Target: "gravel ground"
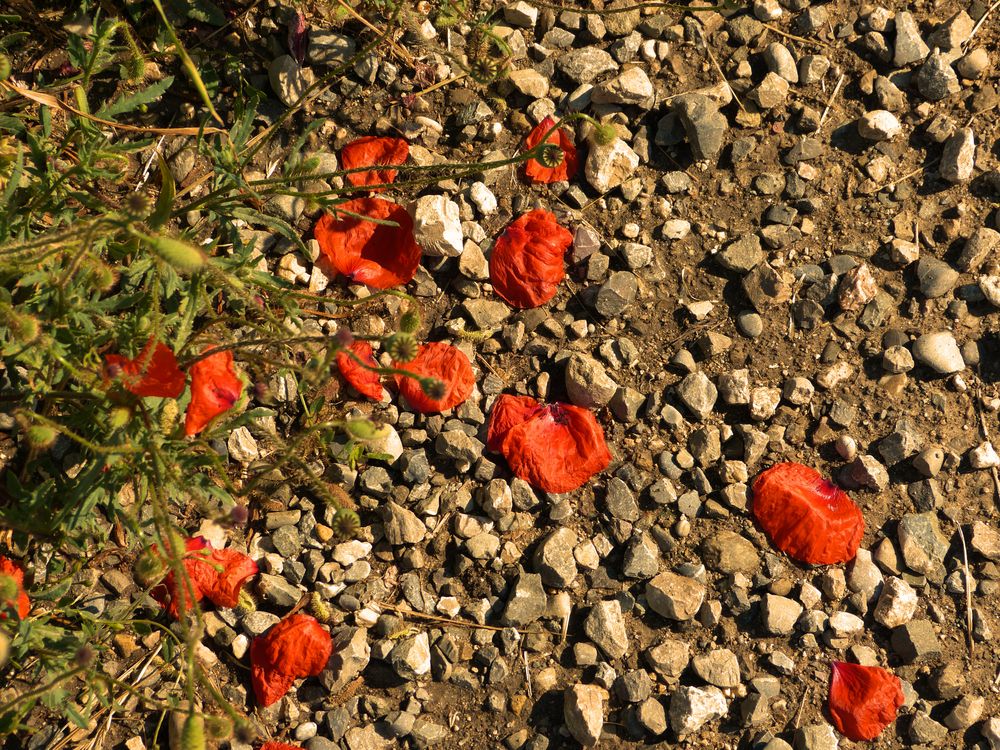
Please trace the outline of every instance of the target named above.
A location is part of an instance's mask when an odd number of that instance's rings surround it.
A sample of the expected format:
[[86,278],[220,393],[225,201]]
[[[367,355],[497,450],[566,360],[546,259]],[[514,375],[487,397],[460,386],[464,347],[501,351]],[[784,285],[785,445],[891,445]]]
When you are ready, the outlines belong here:
[[[414,164],[510,156],[543,117],[581,110],[616,125],[621,139],[599,147],[577,132],[583,168],[571,182],[528,186],[512,167],[487,173],[479,180],[443,181],[410,199],[426,256],[409,290],[423,302],[422,338],[451,341],[468,354],[478,375],[474,396],[448,414],[424,416],[405,410],[396,399],[342,404],[390,426],[381,449],[392,458],[352,469],[309,456],[358,503],[363,525],[356,541],[333,542],[331,512],[294,481],[276,475],[242,542],[263,570],[251,587],[258,609],[210,612],[204,652],[227,696],[252,711],[245,666],[248,643],[310,592],[322,601],[337,649],[330,668],[258,715],[264,731],[312,750],[389,748],[705,747],[828,750],[845,744],[824,715],[831,660],[886,666],[902,680],[905,704],[876,747],[1000,747],[996,645],[1000,542],[997,526],[998,413],[1000,272],[997,63],[1000,15],[981,0],[874,4],[762,0],[738,11],[692,13],[658,8],[601,15],[540,9],[522,0],[496,9],[494,32],[510,46],[509,75],[485,87],[467,76],[419,96],[415,92],[462,73],[454,59],[475,44],[468,22],[444,30],[415,15],[395,46],[363,60],[294,123],[325,119],[308,144],[331,167],[342,144],[372,134],[406,137]],[[483,445],[491,404],[503,392],[593,407],[607,435],[613,464],[578,491],[558,496],[533,490]],[[748,512],[753,477],[783,460],[807,464],[843,486],[862,510],[867,530],[854,562],[809,568],[774,549]],[[491,243],[511,219],[536,206],[554,211],[574,235],[568,277],[551,303],[519,313],[493,295],[486,265]],[[239,24],[238,36],[273,62],[254,75],[275,98],[260,105],[262,123],[370,35],[311,16],[305,68],[287,54],[288,7],[271,3]],[[260,227],[271,270],[310,291],[332,294],[340,284]],[[268,454],[266,425],[235,431],[224,447],[235,472]],[[357,331],[380,335],[399,310],[389,299],[354,320]],[[269,207],[308,233],[315,218],[300,199],[286,198]],[[182,185],[198,171],[195,152],[175,147],[171,168]],[[297,415],[288,381],[275,381],[282,427]],[[98,586],[129,589],[111,570]],[[966,627],[966,585],[971,589],[971,634]],[[965,543],[971,581],[962,574]]]

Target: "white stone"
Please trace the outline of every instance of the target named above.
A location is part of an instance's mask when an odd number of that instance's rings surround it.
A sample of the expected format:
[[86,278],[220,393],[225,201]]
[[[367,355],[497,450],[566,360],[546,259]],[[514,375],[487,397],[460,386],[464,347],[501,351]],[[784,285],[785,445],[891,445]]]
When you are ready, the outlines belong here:
[[425,254],[434,256],[457,257],[461,255],[464,244],[458,205],[444,195],[430,195],[421,197],[407,207],[413,219],[415,240],[422,248]]
[[885,581],[877,603],[873,612],[873,619],[880,624],[888,628],[895,628],[911,620],[916,612],[918,601],[917,592],[903,579],[895,577],[889,577]]
[[707,722],[724,716],[728,713],[728,703],[724,693],[719,688],[712,686],[701,688],[681,685],[671,696],[669,708],[670,724],[674,732],[681,737],[691,734],[699,729]]
[[503,13],[505,21],[513,26],[527,28],[533,28],[537,22],[538,8],[523,0],[519,0],[504,9]]
[[875,110],[866,113],[858,121],[858,130],[860,135],[868,140],[877,141],[890,140],[900,133],[901,125],[896,115],[886,110]]
[[605,145],[591,143],[585,165],[584,174],[588,183],[596,190],[601,193],[606,193],[620,185],[627,179],[633,176],[639,165],[639,158],[629,145],[617,138],[610,143]]
[[277,275],[284,280],[293,283],[308,283],[310,276],[309,270],[307,268],[305,259],[297,252],[285,254],[279,261]]
[[592,747],[599,742],[604,722],[604,704],[608,697],[607,691],[597,685],[577,684],[567,689],[564,694],[564,719],[567,728],[575,740],[585,747]]
[[547,95],[550,87],[549,80],[533,69],[528,68],[524,69],[511,71],[508,75],[507,79],[514,88],[520,93],[535,99],[541,99]]
[[498,203],[495,195],[483,182],[477,181],[470,186],[469,191],[469,198],[476,207],[481,215],[486,216],[490,215],[496,212],[498,208]]
[[371,551],[372,547],[371,543],[359,540],[351,540],[335,545],[333,552],[333,557],[334,561],[343,566],[348,567],[357,561],[366,557]]
[[990,441],[986,441],[976,447],[970,450],[968,455],[970,464],[974,469],[982,469],[1000,466],[1000,458]]
[[291,106],[295,104],[315,79],[312,69],[300,67],[294,58],[289,55],[282,55],[272,61],[268,68],[269,81],[274,92],[285,106]]
[[227,448],[230,456],[235,460],[242,465],[247,465],[259,458],[260,454],[259,448],[257,442],[246,426],[240,426],[231,432],[227,439]]

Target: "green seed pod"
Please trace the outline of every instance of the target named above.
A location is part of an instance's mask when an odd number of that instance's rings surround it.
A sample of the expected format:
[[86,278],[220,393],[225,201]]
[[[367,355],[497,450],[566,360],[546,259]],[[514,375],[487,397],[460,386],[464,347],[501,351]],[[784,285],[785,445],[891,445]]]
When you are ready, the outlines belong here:
[[0,81],[6,80],[10,75],[12,71],[12,66],[10,58],[5,54],[0,53]]
[[200,249],[185,241],[162,236],[145,236],[141,237],[155,253],[181,273],[194,273],[203,268],[206,262],[206,256]]
[[18,588],[16,580],[12,576],[5,574],[0,574],[0,603],[4,603],[13,602],[16,598],[18,594]]
[[213,740],[224,740],[232,737],[234,728],[232,720],[225,716],[219,715],[212,715],[210,716],[205,716],[205,730],[208,737]]
[[143,551],[136,559],[133,565],[133,575],[137,583],[144,588],[150,588],[161,580],[166,572],[166,565],[160,554],[152,548]]
[[317,620],[324,623],[329,622],[332,616],[332,611],[330,607],[321,597],[316,591],[311,594],[309,607],[312,614]]
[[554,144],[544,144],[536,160],[544,167],[549,168],[554,168],[560,165],[564,159],[564,153],[558,145]]
[[608,124],[601,124],[594,127],[592,137],[595,143],[599,145],[608,145],[618,138],[618,132],[614,125]]
[[414,336],[410,333],[400,331],[391,335],[383,341],[383,345],[385,350],[394,361],[404,363],[409,362],[415,358],[420,349]]
[[241,589],[239,593],[238,600],[235,609],[240,616],[244,616],[257,610],[257,603],[251,594],[244,589]]
[[38,319],[30,315],[14,313],[9,320],[9,329],[14,340],[22,344],[30,344],[36,341],[40,335],[41,327]]
[[123,206],[124,212],[129,216],[136,219],[141,219],[146,217],[149,213],[151,208],[151,204],[148,196],[142,192],[136,191],[129,194],[125,199]]
[[343,539],[351,539],[360,527],[360,518],[356,512],[347,508],[339,508],[336,513],[333,520],[333,529],[338,538]]
[[132,416],[132,411],[127,407],[118,407],[110,410],[108,421],[109,426],[114,430],[124,427],[130,420]]
[[36,424],[29,426],[25,433],[29,444],[31,447],[42,450],[48,449],[53,445],[59,434],[56,429],[48,425]]
[[419,380],[422,391],[431,399],[440,400],[444,398],[446,394],[445,384],[439,379],[427,377]]
[[401,316],[399,328],[404,333],[414,334],[419,328],[421,323],[421,319],[418,311],[414,310],[409,310]]
[[195,714],[190,714],[187,718],[181,733],[180,750],[206,750],[205,727],[204,719],[201,715]]

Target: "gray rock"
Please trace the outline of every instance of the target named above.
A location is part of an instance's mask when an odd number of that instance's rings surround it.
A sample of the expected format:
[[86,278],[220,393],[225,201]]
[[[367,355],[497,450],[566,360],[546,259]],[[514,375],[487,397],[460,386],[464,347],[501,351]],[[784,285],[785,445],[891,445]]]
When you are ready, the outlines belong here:
[[415,721],[409,736],[412,743],[416,750],[420,750],[440,743],[452,735],[446,727],[423,718],[419,716]]
[[957,75],[951,66],[949,59],[936,50],[926,59],[916,75],[917,87],[922,96],[930,101],[939,101],[961,90]]
[[654,102],[654,90],[653,85],[646,73],[641,67],[631,67],[623,71],[616,76],[597,85],[593,91],[592,100],[594,104],[610,104],[626,106],[636,106],[642,109],[650,109]]
[[584,623],[584,631],[588,638],[596,644],[609,658],[616,659],[624,657],[629,652],[629,643],[624,618],[619,601],[615,598],[597,603],[591,609]]
[[309,32],[309,41],[307,53],[307,59],[312,64],[331,66],[341,65],[354,56],[356,49],[356,43],[353,38],[333,31],[312,28]]
[[728,530],[721,530],[705,539],[701,546],[702,559],[707,567],[724,574],[729,575],[739,572],[750,576],[760,567],[760,558],[756,547],[751,541],[736,533]]
[[706,590],[704,585],[693,579],[668,571],[658,575],[646,584],[645,594],[650,607],[657,613],[666,618],[681,621],[689,620],[695,616],[704,600]]
[[599,408],[607,405],[618,390],[618,385],[608,375],[603,365],[595,359],[587,355],[575,352],[570,358],[566,370],[565,378],[567,394],[573,404],[586,408]]
[[654,736],[658,736],[664,733],[668,727],[666,711],[663,705],[658,699],[650,697],[645,700],[637,706],[635,715],[638,722],[648,733]]
[[530,624],[545,614],[548,599],[542,584],[541,576],[537,574],[530,574],[522,573],[519,577],[513,588],[501,618],[501,624],[522,627]]
[[995,717],[991,717],[981,724],[980,731],[983,737],[987,742],[990,750],[1000,750],[1000,718]]
[[977,521],[973,525],[971,530],[970,545],[973,550],[987,559],[995,561],[1000,559],[1000,534],[988,524],[981,521]]
[[449,430],[439,433],[435,441],[435,450],[438,455],[456,462],[461,466],[469,467],[483,455],[484,444],[475,438],[471,437],[462,430]]
[[625,482],[617,477],[613,477],[608,480],[606,487],[605,503],[611,516],[622,521],[634,522],[640,519],[641,513],[634,494]]
[[763,58],[768,69],[790,83],[799,83],[799,75],[795,60],[791,53],[785,45],[777,42],[773,42],[764,49]]
[[364,671],[370,660],[371,650],[367,640],[367,629],[347,627],[335,631],[333,638],[334,648],[326,669],[319,676],[320,683],[332,694],[341,691]]
[[899,522],[898,529],[898,537],[902,556],[907,567],[918,573],[934,576],[939,581],[943,576],[943,561],[948,549],[948,543],[941,531],[936,512],[931,511],[921,513],[905,514]]
[[851,482],[860,487],[865,487],[881,491],[888,485],[889,479],[887,470],[878,459],[868,454],[858,456],[847,468],[847,475]]
[[671,696],[669,707],[670,724],[674,732],[681,737],[692,734],[702,727],[705,723],[724,716],[728,713],[728,702],[723,692],[717,687],[700,688],[680,685]]
[[1000,232],[987,227],[979,227],[967,240],[956,264],[962,272],[977,272],[985,261],[995,257],[1000,249]]
[[666,638],[659,643],[647,649],[643,654],[646,661],[657,674],[668,680],[679,678],[689,664],[690,656],[690,647],[683,641],[670,638]]
[[895,18],[896,36],[893,54],[893,62],[896,68],[906,67],[925,58],[929,52],[929,48],[922,38],[916,21],[912,13],[904,11],[896,12]]
[[287,608],[295,606],[304,591],[290,583],[283,577],[263,573],[259,573],[257,580],[257,587],[264,600],[280,608]]
[[831,66],[830,60],[826,57],[822,55],[804,55],[799,62],[799,74],[800,82],[804,85],[812,85],[820,82],[829,70]]
[[572,584],[577,574],[577,567],[573,552],[578,540],[577,535],[571,529],[563,527],[554,531],[541,542],[536,549],[534,557],[534,565],[542,580],[545,585],[557,588],[564,588]]
[[929,620],[912,620],[893,630],[890,640],[890,644],[894,652],[898,655],[908,664],[923,664],[938,658],[942,652],[942,647],[932,624]]
[[968,182],[972,177],[975,164],[975,138],[974,131],[969,127],[959,129],[945,141],[940,163],[939,170],[942,179],[955,184]]
[[716,262],[726,270],[745,274],[765,260],[759,236],[755,234],[749,234],[731,243],[715,256]]
[[743,290],[750,302],[757,311],[763,313],[776,304],[786,302],[791,298],[793,278],[789,272],[776,270],[767,263],[763,262],[756,266],[744,276],[742,283]]
[[508,305],[494,300],[481,298],[468,300],[462,303],[461,309],[477,329],[482,331],[494,329],[510,317],[512,310]]
[[431,666],[431,659],[429,639],[427,632],[421,632],[416,635],[402,639],[395,645],[389,655],[388,661],[399,676],[408,680],[413,680],[430,672]]
[[768,72],[760,83],[749,92],[747,98],[763,110],[770,110],[781,106],[785,104],[789,91],[789,82],[775,72]]
[[803,606],[791,598],[766,593],[762,604],[761,613],[765,630],[772,635],[788,635],[792,633],[796,623],[803,610]]
[[985,700],[982,696],[964,695],[944,718],[943,722],[946,727],[953,731],[964,731],[980,720],[985,709]]
[[718,379],[718,391],[723,403],[731,405],[746,405],[750,403],[750,390],[749,369],[738,369],[720,375]]
[[587,46],[564,53],[556,60],[557,67],[570,79],[579,84],[588,83],[601,76],[617,69],[618,65],[610,54],[594,46]]
[[563,700],[564,720],[567,728],[574,739],[585,747],[592,747],[599,742],[604,722],[604,705],[608,696],[607,691],[597,685],[589,685],[577,684],[566,689]]
[[651,535],[647,532],[634,534],[627,547],[623,560],[622,571],[624,577],[638,579],[647,579],[656,575],[659,571],[660,549]]
[[927,713],[920,712],[914,715],[908,730],[908,738],[917,745],[938,745],[947,737],[948,731],[946,727],[931,718]]
[[392,501],[387,501],[381,509],[386,540],[393,546],[397,546],[405,544],[416,544],[423,540],[426,533],[426,527],[414,513]]
[[703,680],[711,685],[726,689],[732,689],[738,687],[741,682],[741,674],[739,661],[735,653],[727,649],[716,649],[704,654],[695,655],[690,663],[696,675]]
[[282,55],[272,61],[268,68],[268,77],[272,89],[285,106],[292,106],[299,100],[314,79],[312,72],[309,68],[301,68],[293,57],[289,55]]
[[702,371],[696,371],[688,375],[677,384],[676,388],[677,396],[693,415],[702,420],[711,413],[718,396],[718,391],[716,387]]
[[922,335],[913,344],[912,350],[914,358],[919,362],[928,366],[939,374],[951,374],[962,370],[966,367],[954,335],[946,331],[940,331]]
[[621,314],[636,298],[638,291],[638,283],[636,275],[627,271],[620,271],[612,274],[605,283],[599,287],[594,298],[593,305],[596,312],[604,318],[613,318]]
[[802,727],[796,730],[794,737],[794,750],[837,750],[839,743],[837,735],[832,726],[828,724],[816,724]]
[[674,101],[673,111],[677,113],[691,147],[694,158],[698,160],[715,158],[722,148],[728,127],[728,120],[719,110],[717,103],[708,97],[701,94],[687,94],[677,97]]

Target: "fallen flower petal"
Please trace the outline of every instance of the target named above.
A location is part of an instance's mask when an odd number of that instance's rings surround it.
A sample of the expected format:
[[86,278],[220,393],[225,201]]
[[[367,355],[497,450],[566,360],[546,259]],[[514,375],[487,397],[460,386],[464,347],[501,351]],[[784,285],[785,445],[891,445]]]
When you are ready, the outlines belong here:
[[[4,556],[0,556],[0,575],[8,578],[13,585],[5,587],[11,589],[5,592],[5,598],[0,604],[5,609],[11,609],[17,612],[19,619],[26,618],[30,610],[30,600],[23,587],[24,571],[20,565]],[[7,612],[0,612],[0,620],[7,619]]]
[[[368,166],[402,165],[407,159],[409,154],[408,143],[403,138],[367,136],[355,140],[345,145],[341,150],[340,159],[342,168],[347,170]],[[369,171],[349,172],[344,176],[350,184],[360,187],[391,183],[395,181],[398,171],[390,169],[374,169]]]
[[256,563],[245,554],[231,548],[216,550],[208,541],[201,537],[185,539],[185,554],[182,564],[190,582],[190,588],[186,581],[179,586],[173,571],[169,572],[161,583],[149,592],[167,611],[172,618],[176,619],[189,610],[192,604],[207,598],[216,606],[230,608],[237,604],[242,586],[259,571]]
[[871,740],[879,736],[885,728],[895,720],[898,709],[905,703],[899,678],[882,668],[861,666],[857,664],[834,661],[832,665],[828,702],[828,711],[834,725],[843,735],[854,741]]
[[232,408],[242,395],[243,385],[234,368],[232,352],[227,350],[218,352],[195,362],[191,367],[191,400],[187,408],[185,419],[185,434],[189,436],[201,433],[211,420]]
[[831,564],[849,561],[855,557],[864,532],[864,522],[861,511],[842,490],[811,468],[801,464],[789,462],[778,464],[759,475],[753,486],[753,514],[759,524],[777,547],[794,559],[811,564]]
[[[359,393],[373,400],[380,401],[382,397],[382,387],[379,374],[363,367],[345,351],[339,351],[336,356],[336,364],[342,376]],[[367,341],[356,340],[347,348],[363,362],[372,367],[378,367],[378,363],[374,360],[372,347]]]
[[443,388],[440,397],[431,397],[426,392],[418,379],[400,375],[394,376],[400,392],[414,410],[423,413],[433,413],[447,410],[464,402],[472,392],[475,380],[471,365],[465,354],[453,346],[439,342],[423,344],[414,360],[405,363],[397,362],[393,366],[424,378],[431,378],[441,381]]
[[562,128],[552,131],[555,121],[551,116],[547,116],[532,130],[525,140],[525,150],[536,147],[548,133],[545,143],[557,146],[563,155],[561,161],[553,166],[547,166],[536,159],[528,159],[524,165],[524,174],[530,183],[549,183],[568,180],[575,176],[578,170],[579,162],[577,151],[571,134]]
[[559,284],[565,276],[564,257],[573,240],[572,234],[558,223],[554,214],[540,208],[523,215],[509,225],[495,243],[489,261],[490,278],[496,293],[514,307],[523,308],[536,307],[550,300],[556,293]]
[[296,746],[274,741],[269,741],[262,746],[259,750],[303,750],[300,746]]
[[414,277],[420,260],[421,249],[414,239],[412,218],[402,206],[379,198],[365,197],[339,204],[338,208],[345,212],[375,219],[395,222],[398,226],[390,226],[369,221],[345,213],[340,220],[327,213],[320,217],[313,229],[315,239],[319,242],[321,251],[339,273],[358,283],[363,283],[374,288],[384,289],[405,284]]
[[530,398],[501,395],[494,407],[488,432],[487,445],[504,455],[514,474],[535,487],[551,493],[569,492],[582,486],[595,474],[607,467],[611,459],[602,428],[591,411],[573,405],[556,403],[544,406]]
[[166,345],[150,337],[141,353],[135,358],[131,360],[121,355],[113,354],[105,356],[105,376],[111,379],[111,370],[116,367],[123,386],[133,394],[144,397],[177,398],[183,392],[186,379],[185,373],[179,369],[175,355]]
[[279,622],[252,642],[250,650],[252,684],[258,701],[263,708],[279,701],[297,678],[318,675],[326,666],[333,649],[331,635],[310,615],[296,614]]

